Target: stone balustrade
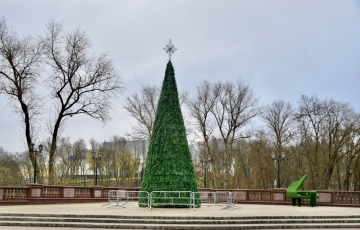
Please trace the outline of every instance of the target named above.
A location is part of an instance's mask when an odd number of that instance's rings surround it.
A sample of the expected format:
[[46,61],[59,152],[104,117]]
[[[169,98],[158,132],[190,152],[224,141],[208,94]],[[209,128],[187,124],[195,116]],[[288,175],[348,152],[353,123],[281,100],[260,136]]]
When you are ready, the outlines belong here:
[[[122,188],[94,186],[92,187],[66,186],[49,186],[38,184],[28,184],[24,187],[0,187],[0,205],[46,204],[67,203],[105,202],[107,201],[109,190],[140,191],[140,188]],[[206,188],[200,188],[199,191],[201,192],[232,191],[235,195],[235,203],[248,203],[271,204],[291,204],[291,200],[286,198],[286,189],[232,189],[226,190]],[[317,201],[317,205],[344,206],[351,206],[360,207],[360,191],[351,192],[345,191],[317,191],[319,197]],[[304,204],[306,204],[306,199],[303,199]]]

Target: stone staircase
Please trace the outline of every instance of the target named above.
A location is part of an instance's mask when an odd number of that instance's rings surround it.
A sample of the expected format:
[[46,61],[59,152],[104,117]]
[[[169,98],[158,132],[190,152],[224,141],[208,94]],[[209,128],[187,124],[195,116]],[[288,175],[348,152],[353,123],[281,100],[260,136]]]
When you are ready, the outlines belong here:
[[243,217],[191,217],[151,216],[126,216],[104,215],[99,216],[89,215],[66,215],[44,214],[0,214],[0,226],[21,226],[44,227],[93,228],[132,229],[289,229],[324,228],[328,229],[333,228],[347,228],[360,229],[360,215],[348,216],[281,216],[265,216]]

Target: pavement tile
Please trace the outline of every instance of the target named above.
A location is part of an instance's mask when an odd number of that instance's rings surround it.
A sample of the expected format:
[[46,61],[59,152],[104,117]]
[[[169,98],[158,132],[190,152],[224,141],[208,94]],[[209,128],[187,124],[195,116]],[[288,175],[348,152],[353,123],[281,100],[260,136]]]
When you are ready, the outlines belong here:
[[[237,204],[235,207],[239,209],[222,209],[222,207],[216,206],[203,206],[195,210],[183,208],[174,208],[170,209],[156,208],[151,209],[138,207],[136,203],[132,203],[124,207],[119,207],[109,208],[103,205],[105,203],[81,203],[77,204],[58,204],[36,205],[1,206],[0,207],[0,213],[37,214],[82,215],[92,215],[99,216],[104,215],[127,216],[146,216],[155,218],[161,216],[186,218],[187,217],[246,217],[267,216],[327,216],[331,219],[331,216],[360,216],[360,208],[354,207],[340,207],[322,206],[312,207],[302,206],[300,207],[288,205],[273,205],[251,204]],[[33,230],[37,229],[42,230],[75,230],[88,229],[86,228],[72,228],[50,227],[29,227],[7,226],[1,226],[0,230]],[[102,228],[90,228],[93,230],[99,230]]]

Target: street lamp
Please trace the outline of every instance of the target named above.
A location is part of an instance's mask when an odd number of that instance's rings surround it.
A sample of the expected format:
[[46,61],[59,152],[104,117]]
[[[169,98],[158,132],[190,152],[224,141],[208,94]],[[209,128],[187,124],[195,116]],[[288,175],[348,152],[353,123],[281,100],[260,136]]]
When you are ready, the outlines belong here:
[[41,153],[43,149],[43,145],[41,144],[37,147],[39,147],[39,150],[38,151],[34,150],[34,148],[35,144],[33,143],[31,143],[30,146],[30,153],[31,151],[34,155],[34,185],[36,182],[36,175],[37,163],[36,159],[37,153]]
[[100,161],[103,155],[103,153],[101,152],[98,153],[98,157],[96,157],[96,152],[94,151],[92,152],[93,158],[95,161],[95,186],[97,186],[97,174],[98,176],[97,169],[97,162],[99,159]]
[[207,159],[204,159],[202,155],[200,157],[200,161],[203,165],[204,163],[204,188],[206,188],[206,176],[207,168],[207,164],[210,163],[211,159],[211,156],[209,155],[207,155]]
[[278,186],[276,187],[280,188],[280,162],[283,161],[284,161],[285,157],[285,152],[282,152],[281,154],[281,158],[276,158],[276,154],[273,152],[272,151],[271,156],[277,163],[278,167],[278,178],[277,182]]

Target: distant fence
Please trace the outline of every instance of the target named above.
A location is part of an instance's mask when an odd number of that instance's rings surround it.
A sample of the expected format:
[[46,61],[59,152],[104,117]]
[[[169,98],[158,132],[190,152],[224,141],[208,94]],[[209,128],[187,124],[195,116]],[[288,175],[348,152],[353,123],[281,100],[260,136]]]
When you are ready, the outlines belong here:
[[[99,202],[108,202],[108,195],[110,190],[122,190],[129,191],[129,196],[133,196],[135,201],[137,197],[136,192],[141,190],[138,188],[120,188],[95,186],[91,187],[63,186],[49,186],[38,184],[29,184],[24,187],[0,187],[0,205],[13,205],[36,204],[76,203]],[[234,195],[234,203],[274,204],[291,204],[291,200],[286,198],[286,189],[231,189],[227,190],[204,188],[200,188],[198,192],[220,192],[231,191]],[[360,207],[360,191],[354,191],[350,192],[346,191],[317,191],[319,195],[317,202],[318,205],[338,206],[349,206]],[[206,203],[206,198],[201,202]],[[306,204],[306,199],[303,199],[304,204]],[[132,190],[134,194],[131,193]]]

